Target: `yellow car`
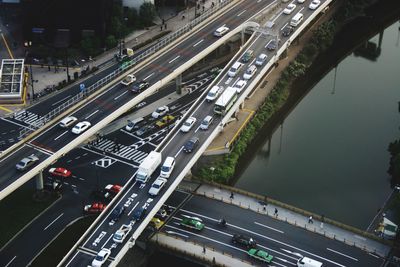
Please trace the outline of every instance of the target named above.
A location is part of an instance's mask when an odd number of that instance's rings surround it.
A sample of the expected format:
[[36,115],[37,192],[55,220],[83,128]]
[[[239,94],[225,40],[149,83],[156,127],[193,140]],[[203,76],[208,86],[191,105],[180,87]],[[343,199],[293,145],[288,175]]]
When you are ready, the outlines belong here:
[[175,117],[171,115],[167,115],[165,116],[160,120],[156,122],[156,126],[160,127],[164,127],[165,125],[174,121]]
[[151,222],[150,220],[150,225],[154,227],[154,228],[158,230],[163,226],[164,223],[165,222],[157,218],[152,218]]

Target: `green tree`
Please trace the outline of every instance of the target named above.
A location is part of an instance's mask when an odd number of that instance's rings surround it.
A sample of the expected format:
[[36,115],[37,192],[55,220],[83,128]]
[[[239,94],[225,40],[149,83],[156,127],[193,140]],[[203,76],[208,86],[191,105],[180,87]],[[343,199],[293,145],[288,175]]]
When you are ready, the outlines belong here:
[[156,15],[156,11],[155,7],[152,3],[146,2],[140,6],[140,12],[139,10],[140,17],[142,21],[145,26],[149,26],[152,25],[152,22],[154,18]]
[[117,44],[117,40],[114,35],[108,35],[106,38],[105,42],[107,50],[108,49],[115,47]]

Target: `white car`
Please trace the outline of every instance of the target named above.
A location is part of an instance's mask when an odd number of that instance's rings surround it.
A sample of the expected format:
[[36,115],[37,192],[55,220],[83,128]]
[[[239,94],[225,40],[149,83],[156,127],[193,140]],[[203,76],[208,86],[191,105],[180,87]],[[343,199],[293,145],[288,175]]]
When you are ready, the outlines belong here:
[[189,117],[183,124],[180,129],[180,131],[185,133],[190,131],[193,126],[196,122],[197,119],[194,117]]
[[125,225],[122,225],[120,229],[115,232],[113,236],[113,241],[117,243],[122,243],[131,230],[133,226],[124,224]]
[[94,260],[92,261],[91,266],[94,267],[99,267],[103,265],[106,261],[110,255],[111,254],[111,250],[106,248],[103,248],[96,256]]
[[256,72],[257,71],[257,67],[254,65],[251,65],[251,67],[250,65],[244,74],[243,77],[245,80],[248,80],[252,78]]
[[222,26],[215,30],[214,35],[214,36],[219,37],[220,37],[226,34],[229,30],[229,28],[225,26]]
[[152,117],[154,118],[158,118],[162,116],[163,116],[169,112],[169,108],[167,106],[163,106],[158,108],[152,113]]
[[297,0],[297,2],[301,4],[305,2],[305,0]]
[[72,116],[67,116],[69,117],[66,117],[62,120],[60,121],[59,126],[63,128],[67,128],[71,126],[78,120],[76,117]]
[[309,9],[314,10],[318,8],[321,3],[320,0],[314,0],[310,3],[309,8]]
[[148,192],[151,196],[157,196],[158,194],[161,190],[167,181],[167,179],[160,177],[158,177],[153,183],[151,187]]
[[170,156],[166,158],[161,168],[160,175],[160,177],[167,178],[170,176],[174,168],[175,164],[175,158],[171,156]]
[[283,11],[283,13],[289,15],[295,10],[296,6],[296,5],[291,3],[291,4],[288,5]]
[[75,125],[72,129],[72,133],[76,134],[80,134],[88,129],[91,125],[91,123],[87,121],[82,121]]
[[258,56],[256,62],[255,60],[255,65],[260,66],[262,66],[265,62],[267,59],[267,55],[263,53]]
[[130,74],[126,76],[121,82],[121,84],[127,86],[131,84],[136,81],[136,77],[132,74]]
[[215,100],[220,94],[223,90],[223,88],[222,86],[218,86],[216,85],[212,87],[208,93],[206,97],[206,101],[209,102],[211,102]]
[[247,84],[247,81],[243,80],[239,80],[235,85],[234,87],[236,90],[239,95],[241,92]]

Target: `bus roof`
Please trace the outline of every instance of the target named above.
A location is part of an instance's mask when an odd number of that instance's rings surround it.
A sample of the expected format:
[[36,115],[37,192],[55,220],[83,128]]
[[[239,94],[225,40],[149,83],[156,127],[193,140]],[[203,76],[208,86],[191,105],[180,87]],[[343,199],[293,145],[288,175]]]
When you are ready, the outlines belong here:
[[237,94],[237,92],[235,88],[231,87],[227,87],[226,89],[218,99],[215,104],[216,105],[222,106],[225,107],[231,100],[233,96]]

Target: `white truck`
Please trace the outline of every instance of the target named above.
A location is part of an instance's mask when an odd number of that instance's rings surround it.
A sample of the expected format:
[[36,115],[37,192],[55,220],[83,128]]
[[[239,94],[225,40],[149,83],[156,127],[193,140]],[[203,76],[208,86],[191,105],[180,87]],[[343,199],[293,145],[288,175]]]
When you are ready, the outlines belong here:
[[299,259],[298,258],[297,265],[299,267],[322,267],[324,266],[323,263],[320,262],[307,257],[303,257]]
[[149,154],[143,161],[139,166],[138,170],[135,177],[136,181],[143,183],[146,183],[147,181],[151,176],[157,167],[161,164],[162,158],[161,152],[151,151]]

